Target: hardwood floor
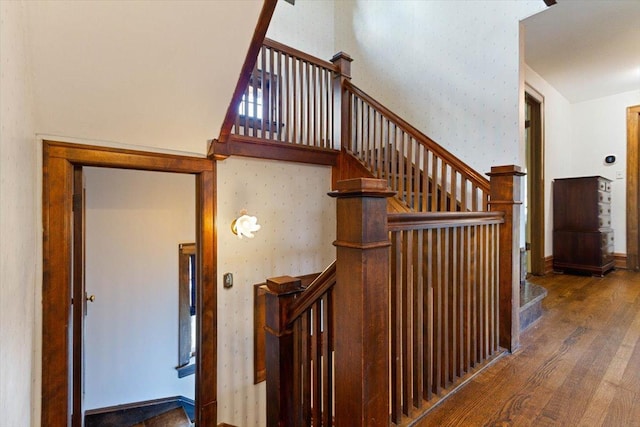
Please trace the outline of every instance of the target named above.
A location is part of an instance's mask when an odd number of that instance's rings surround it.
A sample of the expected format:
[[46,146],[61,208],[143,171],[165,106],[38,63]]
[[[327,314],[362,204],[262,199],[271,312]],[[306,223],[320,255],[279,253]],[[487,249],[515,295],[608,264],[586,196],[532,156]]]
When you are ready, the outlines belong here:
[[608,426],[640,426],[640,273],[622,270],[612,272],[603,278],[555,274],[531,280],[549,290],[543,305],[546,312],[541,319],[521,335],[521,347],[515,354],[505,356],[432,411],[417,426]]

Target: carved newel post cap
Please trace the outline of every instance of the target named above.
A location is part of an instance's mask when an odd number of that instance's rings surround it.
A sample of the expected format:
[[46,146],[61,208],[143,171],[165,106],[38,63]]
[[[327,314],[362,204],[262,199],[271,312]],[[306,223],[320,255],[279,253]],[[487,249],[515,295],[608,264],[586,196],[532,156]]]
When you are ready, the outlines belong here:
[[355,178],[353,179],[344,180],[336,182],[336,190],[327,194],[332,197],[355,196],[365,195],[372,197],[391,197],[397,193],[389,190],[387,186],[387,182],[384,180],[372,178]]
[[276,294],[285,294],[295,292],[302,289],[301,280],[290,276],[281,276],[267,279],[266,284],[270,291]]
[[516,165],[505,165],[503,166],[492,166],[490,171],[485,174],[491,177],[494,176],[523,176],[527,174],[523,172],[521,167]]
[[353,60],[351,57],[351,56],[344,52],[341,51],[337,53],[332,57],[331,62],[335,62],[339,60],[345,60],[349,62],[352,62]]

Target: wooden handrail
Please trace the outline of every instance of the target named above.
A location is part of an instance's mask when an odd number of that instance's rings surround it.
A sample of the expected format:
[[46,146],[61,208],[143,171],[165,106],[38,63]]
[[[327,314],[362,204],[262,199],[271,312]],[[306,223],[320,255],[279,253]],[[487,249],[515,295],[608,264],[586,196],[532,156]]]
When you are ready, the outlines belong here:
[[324,68],[329,69],[335,72],[339,72],[338,67],[332,63],[304,52],[271,39],[265,37],[263,45],[273,50],[290,55],[302,60],[318,66]]
[[286,325],[291,325],[299,316],[311,308],[336,282],[336,261],[333,261],[305,290],[297,300],[292,304],[287,313]]
[[504,222],[504,213],[498,212],[421,212],[415,213],[400,213],[388,214],[388,225],[389,231],[412,230],[428,229],[487,224],[499,224]]
[[474,184],[475,184],[487,194],[489,191],[489,181],[483,176],[426,135],[363,91],[349,81],[345,81],[343,87],[348,91],[362,99],[368,103],[406,132],[412,136],[415,140],[424,145],[448,163],[456,168],[462,173],[470,178]]

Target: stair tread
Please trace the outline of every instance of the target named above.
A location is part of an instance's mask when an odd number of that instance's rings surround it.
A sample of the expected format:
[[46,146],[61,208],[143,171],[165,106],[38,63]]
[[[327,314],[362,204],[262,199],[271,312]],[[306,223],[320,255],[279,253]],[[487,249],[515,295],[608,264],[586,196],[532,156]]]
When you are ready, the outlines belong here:
[[527,306],[542,300],[548,294],[545,288],[539,285],[525,281],[524,285],[521,285],[520,290],[520,306],[521,310]]
[[192,424],[183,407],[177,408],[173,409],[134,425],[131,427],[190,427]]

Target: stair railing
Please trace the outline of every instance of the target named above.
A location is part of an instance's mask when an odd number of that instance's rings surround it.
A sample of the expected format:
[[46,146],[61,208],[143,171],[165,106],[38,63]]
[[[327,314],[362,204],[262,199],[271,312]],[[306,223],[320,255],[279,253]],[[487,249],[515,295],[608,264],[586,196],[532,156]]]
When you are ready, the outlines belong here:
[[391,421],[397,425],[418,417],[453,390],[458,385],[499,353],[499,277],[498,260],[500,224],[504,223],[504,215],[500,212],[445,212],[441,213],[422,213],[388,214],[388,226],[391,242],[390,261]]
[[306,288],[302,288],[300,280],[287,276],[268,279],[265,303],[266,323],[265,327],[267,399],[267,425],[272,426],[329,426],[333,425],[334,397],[334,377],[333,348],[334,340],[333,291],[336,280],[336,265],[335,261]]
[[342,105],[348,109],[342,113],[347,122],[342,124],[346,134],[342,139],[343,148],[362,162],[375,177],[386,180],[388,185],[407,206],[417,212],[468,211],[486,211],[488,207],[489,184],[488,180],[424,134],[347,80],[344,80],[342,96],[346,98]]
[[513,242],[519,229],[519,178],[522,174],[516,167],[492,167],[491,178],[491,212],[387,213],[386,198],[392,195],[384,180],[361,178],[339,182],[333,195],[337,198],[337,261],[306,289],[301,289],[299,280],[284,278],[269,279],[266,305],[268,425],[327,425],[374,426],[405,425],[423,416],[431,408],[494,358],[504,349],[512,351],[518,347],[518,276],[513,255]]
[[315,57],[272,40],[265,39],[238,108],[232,132],[235,137],[255,138],[272,142],[296,144],[313,147],[333,149],[334,108],[333,76],[338,70],[334,64]]

